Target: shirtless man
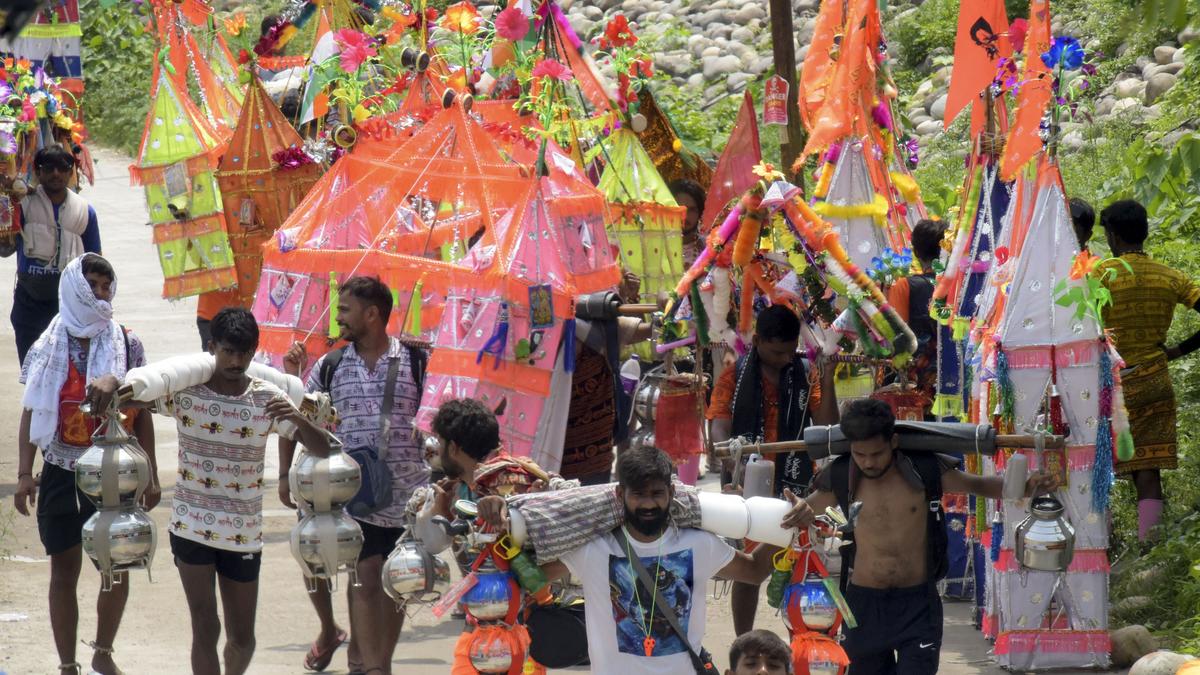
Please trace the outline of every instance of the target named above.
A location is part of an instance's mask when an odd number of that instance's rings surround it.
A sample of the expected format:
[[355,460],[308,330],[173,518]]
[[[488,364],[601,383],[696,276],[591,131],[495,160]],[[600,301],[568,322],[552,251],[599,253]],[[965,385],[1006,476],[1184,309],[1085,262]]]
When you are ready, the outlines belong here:
[[[855,552],[844,595],[858,622],[858,628],[846,630],[845,648],[851,660],[850,675],[892,672],[914,674],[937,673],[943,630],[942,606],[934,584],[945,572],[947,560],[928,560],[931,534],[937,535],[929,518],[930,503],[923,478],[931,473],[947,493],[969,493],[995,499],[1002,497],[1004,478],[969,475],[957,469],[958,460],[950,456],[899,451],[892,410],[882,401],[868,399],[851,402],[842,414],[840,428],[850,442],[851,454],[839,457],[814,478],[815,492],[789,514],[783,525],[806,527],[815,515],[836,504],[839,479],[851,502],[862,502],[854,530]],[[1040,472],[1030,476],[1025,487],[1026,496],[1053,491],[1057,486],[1056,477]]]

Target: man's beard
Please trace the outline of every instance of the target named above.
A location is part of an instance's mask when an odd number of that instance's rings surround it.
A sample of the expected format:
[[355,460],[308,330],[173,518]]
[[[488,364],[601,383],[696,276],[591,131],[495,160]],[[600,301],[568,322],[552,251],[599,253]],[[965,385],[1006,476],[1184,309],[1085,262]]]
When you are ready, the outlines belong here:
[[452,479],[461,479],[464,473],[463,467],[449,458],[444,452],[440,457],[441,469],[443,474]]
[[895,454],[894,452],[888,464],[883,467],[883,468],[873,472],[869,472],[859,467],[857,467],[861,475],[865,478],[872,480],[881,478],[888,472],[895,462]]
[[668,522],[670,515],[668,510],[660,508],[632,511],[626,505],[625,510],[625,523],[644,536],[656,536],[664,531]]

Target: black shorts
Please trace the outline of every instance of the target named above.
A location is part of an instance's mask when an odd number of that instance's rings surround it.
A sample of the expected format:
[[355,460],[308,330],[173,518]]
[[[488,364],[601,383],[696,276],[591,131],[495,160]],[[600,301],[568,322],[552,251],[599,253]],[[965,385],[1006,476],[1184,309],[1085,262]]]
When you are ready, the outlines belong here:
[[880,590],[860,587],[850,584],[844,596],[859,625],[854,629],[846,629],[845,649],[851,661],[848,675],[932,675],[938,671],[943,631],[943,614],[941,600],[933,584],[897,589]]
[[246,583],[257,581],[260,575],[261,559],[261,552],[243,553],[220,549],[186,539],[170,533],[170,544],[177,566],[180,562],[191,565],[213,565],[219,575],[236,582]]
[[37,520],[40,538],[48,555],[58,555],[82,543],[81,531],[84,524],[97,510],[87,496],[76,488],[75,473],[52,464],[44,464],[37,493]]
[[404,528],[396,528],[382,527],[355,519],[363,532],[363,546],[358,558],[360,562],[377,555],[386,557],[395,547],[396,543],[404,532]]

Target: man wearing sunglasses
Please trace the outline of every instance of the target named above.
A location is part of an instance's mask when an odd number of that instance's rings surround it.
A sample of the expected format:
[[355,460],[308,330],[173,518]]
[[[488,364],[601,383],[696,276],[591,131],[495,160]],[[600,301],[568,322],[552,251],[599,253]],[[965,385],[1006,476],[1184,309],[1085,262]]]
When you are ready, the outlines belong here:
[[20,202],[20,230],[13,244],[0,245],[0,257],[8,257],[17,252],[17,278],[11,315],[19,359],[23,363],[29,349],[59,312],[58,291],[61,272],[69,262],[86,253],[101,253],[101,243],[95,210],[83,198],[68,188],[76,170],[76,157],[59,143],[39,149],[34,158],[34,170],[38,186]]

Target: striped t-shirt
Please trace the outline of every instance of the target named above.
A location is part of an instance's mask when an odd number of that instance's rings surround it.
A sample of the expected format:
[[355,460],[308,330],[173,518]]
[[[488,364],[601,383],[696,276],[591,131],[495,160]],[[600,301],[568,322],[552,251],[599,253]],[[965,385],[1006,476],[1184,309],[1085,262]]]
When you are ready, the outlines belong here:
[[[413,421],[419,407],[421,393],[414,379],[409,349],[396,338],[390,338],[388,352],[369,369],[352,344],[346,348],[333,374],[329,393],[340,421],[335,434],[346,449],[372,447],[378,450],[390,469],[393,479],[392,505],[360,520],[379,527],[399,528],[405,525],[405,507],[415,488],[429,483],[430,471],[416,437]],[[399,359],[399,365],[391,412],[389,436],[384,445],[379,443],[381,409],[390,359]],[[321,357],[311,370],[306,385],[309,392],[321,391],[320,375],[325,357]]]
[[265,381],[251,378],[247,390],[236,396],[221,395],[200,384],[171,396],[160,410],[176,419],[179,448],[177,477],[169,529],[176,536],[216,548],[238,552],[256,552],[262,549],[262,494],[267,436],[277,430],[264,409],[272,399],[286,396],[279,388]]

